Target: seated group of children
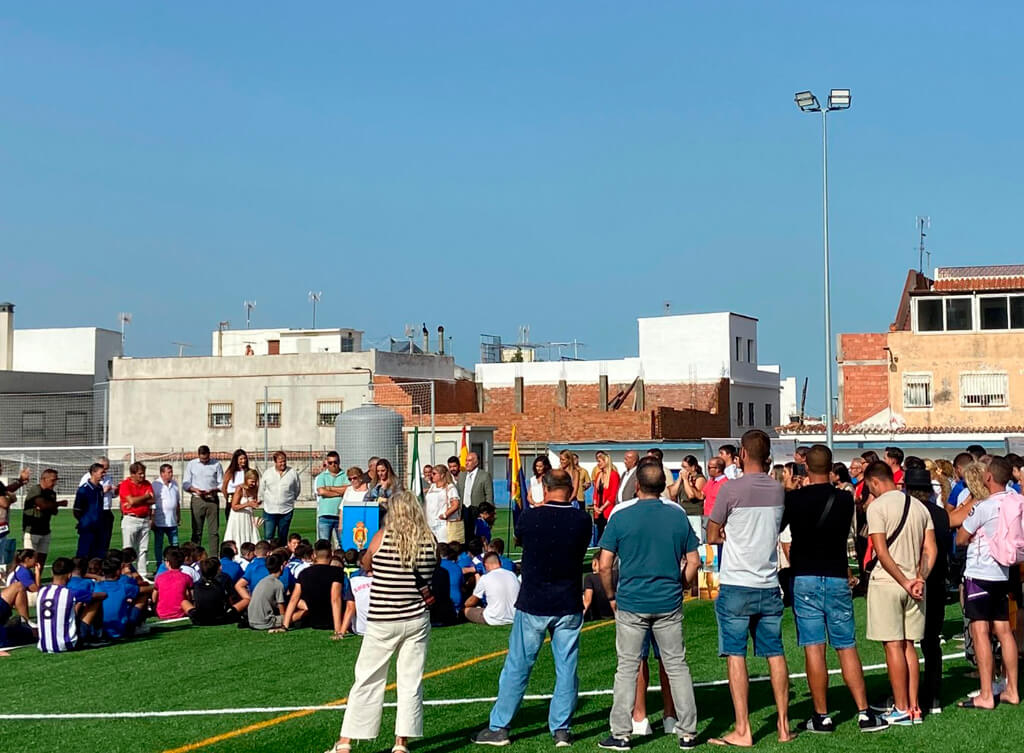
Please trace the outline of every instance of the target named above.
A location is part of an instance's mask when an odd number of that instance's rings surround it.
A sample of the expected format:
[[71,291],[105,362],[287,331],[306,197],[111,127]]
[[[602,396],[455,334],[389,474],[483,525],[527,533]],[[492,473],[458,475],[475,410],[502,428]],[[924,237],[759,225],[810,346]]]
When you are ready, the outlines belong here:
[[438,544],[440,563],[432,582],[432,590],[438,599],[431,611],[433,626],[447,626],[466,621],[465,606],[467,601],[474,593],[479,582],[486,572],[484,558],[491,552],[498,557],[501,569],[518,574],[517,565],[504,554],[504,541],[500,538],[494,538],[488,541],[481,537],[475,537],[465,544],[455,542]]

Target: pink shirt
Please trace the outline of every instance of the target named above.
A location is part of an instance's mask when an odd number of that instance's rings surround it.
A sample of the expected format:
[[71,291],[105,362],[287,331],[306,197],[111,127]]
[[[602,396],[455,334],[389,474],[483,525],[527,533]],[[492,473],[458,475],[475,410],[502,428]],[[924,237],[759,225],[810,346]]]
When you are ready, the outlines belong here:
[[721,487],[728,479],[724,474],[716,478],[708,478],[703,489],[705,495],[704,500],[703,514],[706,516],[710,515]]
[[181,618],[186,616],[181,606],[182,601],[186,598],[187,593],[193,582],[192,577],[180,570],[168,570],[156,576],[154,583],[157,592],[156,613],[159,619],[172,619]]

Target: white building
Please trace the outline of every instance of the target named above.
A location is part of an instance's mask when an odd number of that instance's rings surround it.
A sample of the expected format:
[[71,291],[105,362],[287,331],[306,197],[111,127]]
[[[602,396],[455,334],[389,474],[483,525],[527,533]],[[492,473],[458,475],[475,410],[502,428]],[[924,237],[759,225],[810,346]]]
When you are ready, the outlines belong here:
[[110,389],[109,442],[150,450],[184,448],[191,450],[203,443],[220,452],[238,447],[263,448],[265,439],[270,448],[333,447],[335,434],[334,419],[343,411],[374,401],[373,378],[388,377],[404,381],[456,379],[454,359],[445,356],[400,354],[371,350],[360,352],[319,352],[270,355],[211,357],[115,358]]
[[[517,378],[522,378],[524,385],[595,384],[604,376],[612,384],[630,384],[639,376],[646,388],[661,385],[674,387],[729,382],[729,426],[739,434],[749,428],[761,428],[770,432],[778,424],[780,401],[780,375],[778,366],[758,365],[757,319],[729,312],[643,318],[638,319],[639,342],[638,356],[614,360],[557,361],[525,363],[482,363],[476,365],[476,380],[484,390],[514,386]],[[682,409],[692,407],[679,398],[677,404],[668,406]]]
[[211,354],[215,356],[241,356],[247,354],[247,347],[251,349],[253,355],[267,355],[309,353],[349,353],[362,351],[362,331],[346,329],[244,329],[242,330],[219,330],[212,333]]

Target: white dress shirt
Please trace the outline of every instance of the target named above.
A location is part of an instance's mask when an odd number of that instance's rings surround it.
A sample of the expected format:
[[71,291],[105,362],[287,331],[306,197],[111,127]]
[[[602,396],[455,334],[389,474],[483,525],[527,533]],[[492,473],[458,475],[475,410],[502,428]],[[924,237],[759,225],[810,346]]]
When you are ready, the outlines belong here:
[[637,467],[635,466],[629,469],[621,476],[617,494],[617,502],[623,502],[623,492],[627,482],[634,475]]
[[473,471],[468,471],[466,475],[464,488],[463,492],[464,498],[462,501],[464,507],[469,507],[472,494],[472,489],[478,469],[474,469]]
[[176,527],[178,523],[178,512],[180,508],[181,495],[177,481],[173,479],[166,484],[159,478],[152,482],[155,503],[154,507],[155,515],[155,526],[160,527]]
[[206,491],[220,491],[223,480],[223,469],[219,461],[211,459],[207,464],[195,457],[187,464],[183,481],[182,488],[186,491],[192,492],[194,488]]
[[261,478],[259,492],[259,498],[266,513],[275,514],[285,514],[292,511],[301,492],[301,482],[298,474],[293,467],[287,466],[283,474],[278,472],[276,468],[272,468],[266,471]]

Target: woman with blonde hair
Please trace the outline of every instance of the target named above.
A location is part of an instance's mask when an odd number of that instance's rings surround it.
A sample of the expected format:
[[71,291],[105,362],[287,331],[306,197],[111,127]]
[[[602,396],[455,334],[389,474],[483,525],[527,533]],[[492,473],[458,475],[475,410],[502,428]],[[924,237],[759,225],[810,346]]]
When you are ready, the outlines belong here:
[[438,464],[431,468],[432,483],[424,496],[424,512],[429,526],[439,543],[462,542],[465,537],[465,530],[461,515],[462,507],[457,487],[447,466]]
[[396,669],[397,701],[393,753],[408,753],[408,738],[423,736],[422,679],[431,626],[428,603],[434,601],[428,585],[438,562],[437,545],[418,498],[410,491],[400,491],[389,498],[388,513],[383,526],[373,537],[363,558],[363,568],[373,572],[366,628],[354,670],[354,682],[350,691],[339,739],[326,753],[350,753],[353,740],[374,740],[379,734],[389,666],[393,656],[397,655]]
[[612,509],[616,502],[620,479],[619,474],[607,453],[603,451],[595,452],[596,466],[593,473],[594,490],[593,499],[593,510],[598,541],[603,533]]
[[935,495],[935,504],[944,505],[950,494],[951,488],[951,484],[950,477],[945,476],[943,470],[939,467],[938,462],[930,459],[925,459],[924,464],[930,475],[932,482],[932,488]]
[[262,538],[260,530],[262,520],[254,516],[254,511],[260,507],[258,496],[259,491],[260,475],[255,469],[249,469],[244,472],[241,482],[234,490],[230,503],[232,513],[228,519],[225,529],[224,536],[224,541],[235,541],[239,546],[245,542],[256,543]]
[[575,454],[567,450],[562,450],[559,455],[560,468],[568,473],[572,481],[572,491],[569,500],[578,503],[583,497],[583,474],[585,473],[579,466],[575,459]]

